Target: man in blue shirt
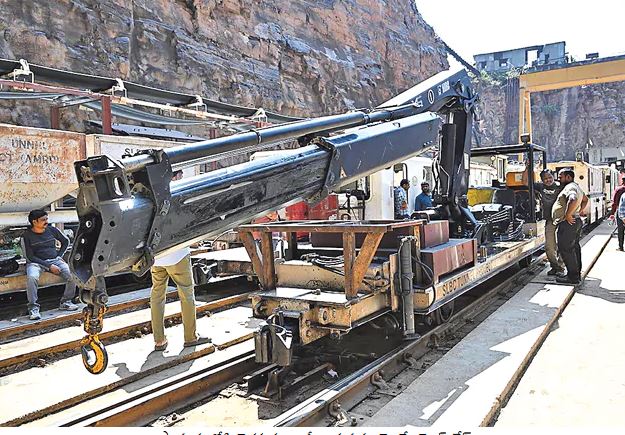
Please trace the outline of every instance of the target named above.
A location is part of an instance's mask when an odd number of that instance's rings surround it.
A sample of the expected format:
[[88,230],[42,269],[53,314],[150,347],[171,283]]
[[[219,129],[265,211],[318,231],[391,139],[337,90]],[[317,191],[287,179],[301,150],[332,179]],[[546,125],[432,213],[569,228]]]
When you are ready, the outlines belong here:
[[429,183],[425,182],[421,183],[422,192],[416,196],[415,201],[415,211],[422,211],[428,208],[433,206],[431,196],[431,192]]
[[[40,307],[38,300],[38,294],[39,278],[42,271],[46,271],[62,277],[66,282],[65,291],[61,299],[59,309],[73,312],[79,308],[71,302],[75,294],[76,286],[67,264],[62,258],[69,245],[69,240],[58,229],[48,225],[48,213],[43,210],[32,210],[28,216],[29,226],[22,235],[22,251],[27,261],[26,265],[27,283],[27,293],[29,316],[31,320],[41,320]],[[55,247],[58,241],[60,244],[60,248]]]

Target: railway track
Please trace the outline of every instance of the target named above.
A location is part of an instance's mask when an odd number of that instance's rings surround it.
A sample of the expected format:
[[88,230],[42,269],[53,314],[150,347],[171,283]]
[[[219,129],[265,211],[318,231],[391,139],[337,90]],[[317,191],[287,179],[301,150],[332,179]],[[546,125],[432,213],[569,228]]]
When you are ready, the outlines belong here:
[[[13,301],[2,307],[2,318],[11,320],[0,320],[0,344],[66,327],[82,320],[82,314],[80,310],[75,312],[63,312],[56,309],[60,295],[42,293],[52,312],[42,311],[42,319],[37,321],[28,320],[27,316],[20,317],[19,313],[25,310],[26,301]],[[131,311],[149,307],[149,288],[135,283],[115,286],[109,290],[110,301],[107,311],[107,317]],[[198,300],[206,299],[206,294],[218,294],[235,287],[250,290],[254,289],[246,279],[236,277],[201,286],[196,294]],[[167,290],[166,297],[167,302],[178,300],[178,295],[175,287],[171,287]]]
[[[8,370],[12,371],[26,367],[35,360],[37,364],[42,365],[40,357],[45,357],[47,364],[58,356],[68,351],[75,351],[79,348],[81,339],[84,334],[80,325],[81,314],[75,314],[67,317],[73,318],[74,326],[47,334],[43,347],[40,335],[22,340],[14,341],[4,345],[0,353],[0,375]],[[151,325],[148,313],[132,312],[106,319],[105,328],[99,338],[107,345],[126,336],[140,337],[142,335],[151,333]],[[248,300],[250,293],[237,294],[200,305],[196,309],[198,317],[233,305],[242,303]],[[165,319],[166,323],[173,325],[181,322],[181,313],[176,311],[171,314],[172,309],[167,309]],[[174,308],[172,302],[168,308]],[[122,304],[126,308],[127,304]]]
[[509,298],[503,296],[531,281],[533,274],[542,268],[541,262],[536,261],[527,269],[522,269],[455,314],[447,323],[438,326],[425,333],[418,339],[401,345],[375,361],[308,399],[292,409],[284,413],[276,419],[274,426],[314,426],[357,425],[363,416],[350,416],[350,411],[372,394],[385,395],[390,399],[398,394],[409,383],[391,383],[392,379],[406,371],[414,371],[416,379],[420,371],[419,360],[437,349],[446,335],[455,333],[469,322],[476,324],[475,319],[489,310],[493,306],[497,307],[496,302]]
[[[293,395],[282,400],[262,397],[257,387],[259,375],[264,380],[272,367],[261,367],[254,362],[253,345],[250,339],[211,355],[211,362],[171,376],[163,373],[162,380],[149,384],[142,380],[143,387],[132,388],[132,383],[124,387],[133,392],[118,399],[114,390],[68,406],[57,414],[31,423],[37,425],[74,426],[120,426],[179,425],[188,420],[193,424],[193,415],[203,407],[212,407],[215,400],[224,399],[226,408],[238,409],[236,404],[227,405],[228,400],[241,400],[258,403],[273,410],[250,424],[272,424],[278,426],[325,426],[339,424],[358,424],[358,417],[351,417],[349,411],[372,393],[394,395],[402,388],[390,380],[407,369],[418,375],[418,359],[435,350],[443,337],[456,332],[496,305],[508,297],[501,294],[510,293],[530,280],[543,262],[536,261],[532,266],[514,273],[455,314],[449,322],[424,332],[419,339],[403,343],[373,360],[364,358],[360,361],[360,366],[345,373],[343,378],[335,383],[319,378],[321,369],[312,370],[297,378]],[[324,371],[330,370],[332,365],[324,366]],[[248,386],[244,381],[257,383]],[[493,286],[493,279],[485,284]]]

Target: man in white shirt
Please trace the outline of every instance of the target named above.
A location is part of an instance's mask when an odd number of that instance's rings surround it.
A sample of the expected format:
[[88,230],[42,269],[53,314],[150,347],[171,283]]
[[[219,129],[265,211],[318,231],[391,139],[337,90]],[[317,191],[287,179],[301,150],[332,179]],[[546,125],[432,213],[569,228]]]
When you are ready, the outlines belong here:
[[[157,256],[151,269],[152,285],[150,300],[152,329],[155,343],[155,350],[160,351],[165,350],[168,344],[164,330],[164,320],[167,283],[170,277],[176,283],[182,310],[182,319],[184,330],[184,347],[190,347],[211,342],[210,338],[198,335],[196,331],[196,312],[193,280],[190,253],[190,248],[187,247],[165,255]],[[173,181],[182,178],[182,171],[177,171],[172,178]]]

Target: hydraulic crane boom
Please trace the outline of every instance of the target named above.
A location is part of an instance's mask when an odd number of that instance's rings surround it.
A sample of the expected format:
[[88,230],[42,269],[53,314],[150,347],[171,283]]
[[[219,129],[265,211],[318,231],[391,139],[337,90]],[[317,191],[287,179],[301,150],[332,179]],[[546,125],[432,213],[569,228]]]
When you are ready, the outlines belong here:
[[462,237],[471,233],[475,235],[479,230],[479,224],[468,209],[466,196],[468,190],[472,132],[475,113],[475,105],[479,96],[473,93],[471,81],[464,69],[449,75],[446,79],[441,79],[441,73],[432,77],[383,104],[381,108],[410,102],[422,107],[426,110],[436,112],[445,118],[441,131],[436,162],[436,184],[433,191],[435,208],[424,213],[433,219],[444,219],[450,221],[450,234],[454,237]]
[[[470,147],[473,96],[467,74],[463,71],[440,73],[371,112],[359,111],[296,122],[164,150],[157,150],[118,161],[100,155],[75,163],[79,189],[77,208],[80,223],[71,254],[70,269],[83,290],[81,297],[88,305],[85,312],[85,328],[91,341],[83,347],[83,361],[90,372],[101,372],[88,363],[89,346],[97,353],[104,350],[97,340],[107,299],[102,277],[118,272],[130,270],[139,275],[146,273],[153,263],[155,256],[215,235],[293,202],[321,198],[338,187],[407,159],[421,150],[438,144],[440,118],[431,112],[437,111],[448,117],[442,131],[442,161],[447,178],[441,177],[445,200],[457,198],[463,187],[465,195],[468,163],[461,157]],[[171,183],[172,168],[197,163],[210,156],[256,145],[297,138],[302,147],[286,151],[279,156],[241,164]]]
[[[438,133],[439,119],[431,113],[400,117],[401,112],[409,114],[415,109],[409,106],[401,109],[379,111],[368,115],[359,111],[364,123],[371,117],[394,121],[378,123],[329,138],[317,138],[314,143],[295,150],[287,151],[279,157],[249,162],[198,176],[170,185],[172,170],[168,151],[155,151],[153,155],[160,160],[133,172],[126,171],[123,160],[117,163],[104,155],[76,163],[80,189],[77,203],[80,223],[71,259],[73,272],[85,288],[95,288],[95,277],[130,269],[141,275],[149,269],[156,254],[209,237],[290,203],[319,196],[336,187],[410,157],[415,151],[434,143]],[[176,148],[173,153],[183,153],[182,148]]]

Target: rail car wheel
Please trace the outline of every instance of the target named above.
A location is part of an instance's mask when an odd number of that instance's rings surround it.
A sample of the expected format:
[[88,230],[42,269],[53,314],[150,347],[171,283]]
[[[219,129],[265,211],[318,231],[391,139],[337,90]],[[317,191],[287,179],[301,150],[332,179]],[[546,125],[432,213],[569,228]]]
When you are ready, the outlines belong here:
[[454,311],[454,299],[439,308],[432,313],[432,317],[435,324],[443,324],[449,321],[453,315]]
[[130,280],[133,283],[143,285],[151,285],[151,274],[147,271],[144,275],[138,276],[134,274],[129,274]]
[[530,266],[532,262],[532,257],[533,256],[529,255],[523,258],[524,259],[519,260],[519,266],[522,268],[526,268]]

